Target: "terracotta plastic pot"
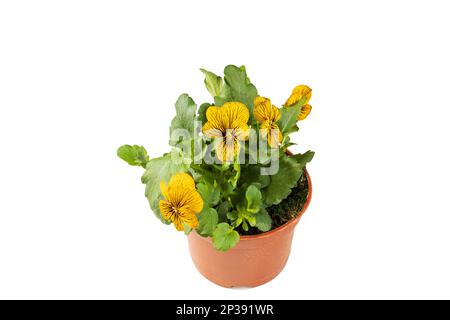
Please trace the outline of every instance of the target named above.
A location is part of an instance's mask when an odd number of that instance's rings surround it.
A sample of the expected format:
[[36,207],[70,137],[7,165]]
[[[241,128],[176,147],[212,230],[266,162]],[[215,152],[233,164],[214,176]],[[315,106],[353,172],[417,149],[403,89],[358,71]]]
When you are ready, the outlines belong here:
[[289,257],[294,230],[299,221],[306,210],[311,200],[312,188],[310,177],[307,171],[305,171],[308,182],[309,190],[306,201],[301,211],[296,218],[281,226],[268,232],[251,236],[241,236],[238,244],[233,248],[226,252],[221,252],[214,249],[210,238],[206,238],[199,235],[194,231],[189,234],[188,239],[190,253],[195,266],[202,275],[211,281],[223,287],[255,287],[268,282],[275,278],[283,269]]

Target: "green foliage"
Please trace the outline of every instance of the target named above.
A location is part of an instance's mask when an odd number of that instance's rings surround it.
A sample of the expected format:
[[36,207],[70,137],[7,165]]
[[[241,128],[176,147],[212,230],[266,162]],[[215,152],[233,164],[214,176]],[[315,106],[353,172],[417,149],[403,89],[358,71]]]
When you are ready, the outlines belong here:
[[220,76],[218,76],[212,72],[208,71],[204,69],[200,69],[205,76],[205,78],[204,82],[207,89],[213,98],[220,95],[223,85],[224,85],[223,80]]
[[300,107],[298,106],[291,106],[293,107],[289,107],[281,108],[281,117],[279,121],[277,123],[279,127],[279,128],[283,135],[287,135],[294,132],[298,131],[297,120],[298,117],[300,113]]
[[288,149],[288,148],[292,146],[297,145],[296,143],[290,142],[290,139],[288,135],[284,140],[282,147],[281,146],[281,150],[284,154]]
[[233,100],[231,92],[231,88],[226,84],[224,84],[221,91],[220,95],[214,97],[214,104],[217,106],[221,106],[226,102],[231,101]]
[[192,228],[188,225],[185,223],[183,225],[185,235],[189,235],[190,233],[191,231],[192,233]]
[[159,204],[159,200],[161,199],[160,182],[165,180],[166,184],[174,174],[187,171],[187,167],[182,164],[175,164],[171,159],[170,154],[167,154],[162,157],[158,158],[153,158],[147,163],[146,170],[141,179],[142,183],[146,184],[145,193],[149,203],[152,210],[159,219],[165,223],[169,223],[160,215]]
[[246,194],[247,206],[246,210],[251,213],[257,213],[261,209],[262,203],[262,195],[260,190],[254,185],[250,185],[247,189]]
[[194,131],[194,122],[196,114],[197,107],[192,98],[191,98],[186,94],[181,94],[175,104],[176,111],[176,115],[173,119],[171,123],[170,132],[170,145],[174,146],[178,144],[182,139],[181,137],[173,137],[174,131],[177,129],[182,129],[188,131],[192,138]]
[[302,169],[308,162],[312,161],[313,158],[315,154],[313,151],[308,151],[303,154],[299,154],[293,155],[290,157],[296,160],[298,164],[302,165]]
[[205,181],[204,181],[197,184],[197,189],[201,196],[204,202],[204,207],[209,207],[207,208],[213,207],[218,204],[218,203],[220,199],[220,190],[212,184],[209,183]]
[[257,90],[255,86],[251,84],[244,67],[240,68],[233,65],[228,65],[230,66],[225,67],[224,74],[225,85],[222,93],[218,101],[221,106],[224,102],[231,101],[236,101],[244,103],[249,109],[250,115],[250,123],[254,122],[253,110],[254,108],[254,98],[258,95]]
[[253,164],[251,165],[243,165],[241,171],[241,176],[240,181],[239,181],[241,185],[246,186],[253,184],[258,184],[263,188],[267,186],[270,182],[270,177],[267,175],[261,175],[261,170],[262,166],[257,164]]
[[240,238],[239,233],[232,228],[228,223],[219,223],[213,233],[212,238],[213,244],[216,249],[220,251],[226,251],[233,247],[238,243]]
[[265,232],[271,230],[272,224],[272,219],[266,209],[262,208],[255,216],[256,220],[256,226],[260,231]]
[[[231,221],[234,228],[241,226],[244,231],[248,231],[250,227],[256,227],[262,231],[266,231],[270,230],[271,220],[264,207],[262,194],[260,190],[260,185],[249,185],[246,190],[244,199],[235,198],[234,201],[237,205],[237,210],[232,211],[227,214],[227,218]],[[237,192],[238,195],[243,193],[241,192]]]
[[204,103],[199,107],[198,111],[198,115],[197,120],[204,124],[205,123],[207,122],[206,111],[209,106],[211,106],[211,104],[209,103]]
[[233,165],[232,177],[228,178],[228,182],[230,183],[234,190],[234,188],[236,188],[238,182],[241,175],[241,165],[237,162],[236,161]]
[[278,204],[279,203],[288,196],[291,190],[296,184],[302,173],[302,170],[304,166],[298,159],[284,155],[281,155],[279,161],[279,168],[278,172],[270,177],[271,179],[270,183],[267,188],[263,189],[265,200],[266,205]]
[[297,107],[301,107],[305,105],[308,101],[308,96],[306,95],[304,95],[301,99],[291,106]]
[[[175,104],[176,114],[171,123],[170,131],[171,137],[170,141],[171,151],[158,158],[149,159],[146,151],[143,147],[135,145],[124,145],[117,150],[117,155],[131,165],[146,168],[141,180],[145,185],[145,195],[155,215],[164,223],[171,223],[164,220],[160,213],[159,202],[163,199],[160,188],[160,181],[168,182],[176,173],[187,172],[193,177],[198,192],[203,200],[203,209],[197,214],[198,222],[195,232],[205,237],[211,237],[216,250],[227,251],[238,243],[241,234],[254,234],[260,232],[266,232],[289,220],[289,215],[283,215],[286,201],[291,207],[295,199],[287,199],[294,189],[296,195],[305,195],[305,179],[302,175],[305,165],[312,160],[315,153],[311,151],[287,157],[286,151],[292,144],[289,135],[298,130],[298,119],[301,107],[299,102],[295,106],[280,108],[281,116],[277,123],[283,135],[283,140],[279,148],[269,148],[268,154],[251,148],[244,142],[241,149],[247,161],[241,164],[237,161],[217,164],[207,162],[204,155],[212,149],[211,157],[215,155],[214,150],[221,139],[206,140],[200,129],[194,127],[195,121],[207,122],[206,112],[212,103],[202,103],[199,108],[187,94],[181,94]],[[221,106],[226,102],[237,101],[246,105],[249,110],[250,118],[247,125],[258,130],[260,123],[254,120],[254,100],[258,93],[257,89],[251,82],[244,66],[229,65],[225,69],[222,77],[204,69],[200,69],[205,77],[204,81],[206,88],[213,98],[214,105]],[[272,175],[262,175],[262,170],[273,166],[272,159],[279,159],[279,170]],[[249,140],[259,142],[267,138],[252,132]],[[186,235],[194,230],[184,222],[183,227]],[[177,136],[173,133],[180,134],[183,129],[186,136]],[[195,161],[199,157],[203,162]]]
[[288,222],[296,217],[303,207],[306,202],[309,191],[308,181],[305,175],[302,175],[297,184],[291,191],[291,192],[287,198],[283,200],[280,204],[267,207],[267,210],[272,219],[272,229],[279,227]]
[[227,213],[228,213],[231,206],[230,205],[228,201],[224,201],[218,204],[217,209],[218,214],[219,222],[226,222],[227,220]]
[[141,146],[136,145],[130,146],[132,145],[124,145],[120,147],[119,147],[117,151],[117,153],[118,157],[119,157],[125,161],[130,165],[135,166],[141,166],[144,168],[146,167],[148,160],[149,162],[149,157],[145,148]]
[[202,212],[198,215],[199,225],[197,229],[197,232],[201,235],[206,237],[208,236],[212,236],[215,229],[217,225],[219,220],[217,211],[213,208],[207,208],[202,210]]

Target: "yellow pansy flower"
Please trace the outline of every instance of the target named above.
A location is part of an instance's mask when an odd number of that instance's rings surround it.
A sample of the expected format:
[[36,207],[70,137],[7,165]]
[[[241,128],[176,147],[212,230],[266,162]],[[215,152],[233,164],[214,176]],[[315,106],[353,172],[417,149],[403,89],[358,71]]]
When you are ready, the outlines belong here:
[[216,148],[217,157],[223,162],[229,162],[234,160],[235,156],[239,154],[240,146],[240,141],[247,140],[249,128],[247,124],[249,117],[249,112],[247,107],[243,103],[237,102],[226,102],[221,107],[213,106],[209,107],[206,112],[207,123],[202,128],[203,133],[208,137],[221,139]]
[[290,96],[287,100],[284,106],[289,107],[294,105],[298,103],[300,105],[301,109],[300,116],[299,114],[298,120],[303,120],[310,114],[312,107],[308,103],[311,97],[312,93],[312,91],[308,86],[304,85],[300,85],[296,87],[295,87],[292,92]]
[[268,142],[271,147],[278,147],[282,140],[282,134],[278,127],[276,123],[281,117],[280,110],[276,106],[272,105],[270,99],[258,96],[254,100],[254,115],[257,121],[260,122],[260,129],[264,131],[264,133],[267,137]]
[[162,215],[167,221],[172,221],[175,227],[179,231],[184,230],[184,224],[186,224],[192,228],[196,228],[198,225],[198,220],[196,214],[200,212],[203,208],[203,201],[200,195],[196,189],[194,180],[189,174],[183,173],[179,173],[171,177],[168,187],[164,181],[160,181],[160,189],[165,200],[160,200],[159,207]]

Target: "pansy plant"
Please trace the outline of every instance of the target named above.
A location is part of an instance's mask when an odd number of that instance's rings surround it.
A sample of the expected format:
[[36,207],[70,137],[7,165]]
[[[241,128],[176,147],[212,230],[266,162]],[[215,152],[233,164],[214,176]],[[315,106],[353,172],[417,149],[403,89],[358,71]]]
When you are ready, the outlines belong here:
[[190,233],[194,229],[200,236],[211,237],[215,249],[226,252],[239,242],[240,234],[251,231],[266,232],[272,230],[272,220],[266,209],[281,202],[288,197],[302,175],[305,165],[315,156],[312,151],[289,156],[286,152],[291,143],[289,135],[298,130],[298,121],[304,120],[311,113],[311,89],[304,85],[296,86],[282,108],[275,107],[269,98],[261,96],[248,77],[245,68],[231,65],[225,68],[223,78],[209,71],[201,69],[205,77],[205,85],[213,100],[199,106],[186,94],[182,94],[175,103],[176,114],[170,126],[170,151],[160,157],[150,159],[144,147],[135,145],[124,145],[118,149],[117,155],[131,165],[144,167],[145,171],[141,179],[146,186],[145,195],[153,212],[164,224],[173,224],[176,230]]

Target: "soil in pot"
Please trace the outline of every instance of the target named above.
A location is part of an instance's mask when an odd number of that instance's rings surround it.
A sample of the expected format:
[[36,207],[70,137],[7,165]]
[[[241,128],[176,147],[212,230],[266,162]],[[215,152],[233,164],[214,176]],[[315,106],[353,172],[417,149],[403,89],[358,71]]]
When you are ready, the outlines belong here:
[[[267,210],[272,219],[272,230],[277,228],[283,225],[298,216],[306,202],[307,197],[309,189],[308,188],[308,182],[306,176],[306,174],[302,174],[296,185],[292,190],[289,196],[285,199],[279,204],[268,207]],[[240,227],[236,230],[242,235],[254,235],[262,233],[262,232],[255,228],[251,228],[247,232]]]

